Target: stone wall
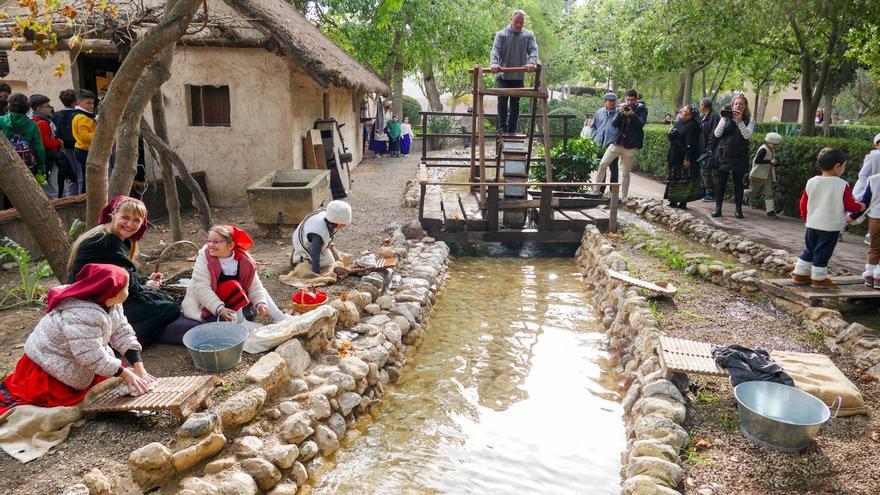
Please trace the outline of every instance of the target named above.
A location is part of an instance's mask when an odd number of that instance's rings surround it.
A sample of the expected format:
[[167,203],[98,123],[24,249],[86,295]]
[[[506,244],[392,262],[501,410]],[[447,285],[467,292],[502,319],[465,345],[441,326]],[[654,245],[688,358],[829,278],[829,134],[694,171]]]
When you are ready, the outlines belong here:
[[595,226],[589,225],[577,253],[577,260],[584,273],[584,279],[593,286],[593,297],[596,307],[602,308],[602,322],[606,330],[609,349],[619,357],[627,390],[623,403],[628,443],[626,451],[622,455],[622,495],[675,494],[685,474],[679,464],[679,451],[688,444],[688,434],[682,427],[686,414],[686,399],[662,369],[656,352],[660,331],[659,325],[651,312],[646,299],[638,294],[636,290],[606,276],[606,270],[627,271],[627,263],[623,257]]
[[106,495],[147,491],[163,486],[163,492],[184,495],[216,495],[295,494],[313,472],[322,466],[325,457],[336,451],[347,432],[380,401],[388,384],[398,380],[407,355],[422,341],[424,319],[429,312],[445,279],[449,250],[445,244],[424,237],[420,227],[408,225],[392,234],[389,249],[399,256],[398,273],[366,276],[345,296],[292,320],[296,336],[264,355],[245,374],[246,387],[208,410],[190,415],[170,442],[148,444],[132,452],[128,462],[133,485],[125,480],[111,480],[95,469],[81,483],[67,488],[66,494],[88,493]]
[[[712,227],[685,211],[665,206],[661,200],[632,197],[625,202],[625,207],[644,219],[664,225],[675,231],[681,232],[696,241],[720,251],[734,255],[741,263],[756,265],[766,271],[780,275],[789,276],[798,257],[785,250],[771,248],[759,242]],[[832,267],[829,271],[834,275],[848,274],[847,270],[836,270]]]

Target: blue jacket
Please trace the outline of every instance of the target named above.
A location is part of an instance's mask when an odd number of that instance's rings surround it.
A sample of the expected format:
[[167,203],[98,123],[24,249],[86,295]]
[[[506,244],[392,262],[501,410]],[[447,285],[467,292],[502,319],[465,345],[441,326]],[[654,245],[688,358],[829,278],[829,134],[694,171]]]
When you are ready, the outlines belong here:
[[612,125],[614,119],[618,112],[616,107],[611,110],[607,110],[604,106],[595,112],[591,127],[593,131],[592,138],[595,143],[603,147],[607,147],[616,142],[620,134],[620,130]]

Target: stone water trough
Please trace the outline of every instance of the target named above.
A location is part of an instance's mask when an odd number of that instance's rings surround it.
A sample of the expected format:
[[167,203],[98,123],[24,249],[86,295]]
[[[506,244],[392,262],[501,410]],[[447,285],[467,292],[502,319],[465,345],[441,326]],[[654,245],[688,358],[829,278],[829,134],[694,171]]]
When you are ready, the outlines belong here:
[[325,170],[276,170],[269,173],[247,188],[247,195],[251,213],[262,235],[289,235],[292,230],[309,213],[329,202],[331,198],[330,189],[329,172]]

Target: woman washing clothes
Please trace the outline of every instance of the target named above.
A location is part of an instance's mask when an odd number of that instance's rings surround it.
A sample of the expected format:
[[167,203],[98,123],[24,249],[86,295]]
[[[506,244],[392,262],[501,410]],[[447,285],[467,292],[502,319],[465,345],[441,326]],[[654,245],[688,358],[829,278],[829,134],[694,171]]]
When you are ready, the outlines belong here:
[[158,290],[163,276],[159,273],[153,273],[148,277],[138,274],[134,261],[138,251],[138,242],[146,232],[148,226],[146,205],[139,200],[125,196],[116,196],[103,208],[99,217],[99,225],[82,234],[73,244],[68,264],[69,275],[68,282],[73,282],[80,269],[88,263],[106,263],[124,268],[129,274],[129,296],[123,306],[126,317],[143,345],[159,341],[166,326],[180,316],[180,307],[170,295]]
[[293,250],[290,264],[294,267],[305,260],[311,263],[311,271],[315,274],[320,274],[341,258],[333,245],[332,240],[338,231],[351,223],[352,213],[350,205],[342,201],[334,200],[329,203],[326,208],[314,211],[305,217],[295,230],[292,237]]
[[248,251],[253,244],[253,240],[243,229],[227,225],[218,225],[209,230],[206,243],[199,251],[193,270],[192,278],[182,304],[183,317],[172,323],[163,335],[163,341],[170,343],[180,343],[187,330],[206,321],[224,320],[240,323],[248,327],[261,326],[253,321],[257,315],[269,315],[276,323],[290,317],[279,309],[263,286],[257,272],[256,263]]
[[[156,379],[145,370],[140,354],[142,347],[124,314],[123,303],[129,295],[129,273],[123,268],[108,264],[91,264],[83,265],[72,284],[54,287],[48,291],[46,315],[41,318],[25,343],[23,356],[19,360],[14,371],[0,384],[0,414],[17,405],[29,404],[41,407],[71,406],[80,403],[92,387],[111,376],[118,376],[136,393],[145,393]],[[114,351],[125,357],[131,367],[124,367],[122,361],[114,355]]]

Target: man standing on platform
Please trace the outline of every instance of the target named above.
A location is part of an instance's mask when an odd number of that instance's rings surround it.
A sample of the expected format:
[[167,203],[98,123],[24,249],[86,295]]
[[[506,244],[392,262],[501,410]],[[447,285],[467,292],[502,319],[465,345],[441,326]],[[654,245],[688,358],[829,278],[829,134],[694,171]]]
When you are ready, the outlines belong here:
[[[525,74],[520,72],[512,73],[501,73],[500,68],[505,67],[525,67],[528,72],[534,72],[538,62],[538,47],[534,33],[523,28],[526,13],[521,10],[514,10],[510,24],[496,33],[491,54],[491,60],[490,71],[496,74],[496,87],[501,88],[523,88]],[[516,132],[519,110],[519,97],[498,96],[498,132]],[[508,102],[510,106],[508,115]]]

